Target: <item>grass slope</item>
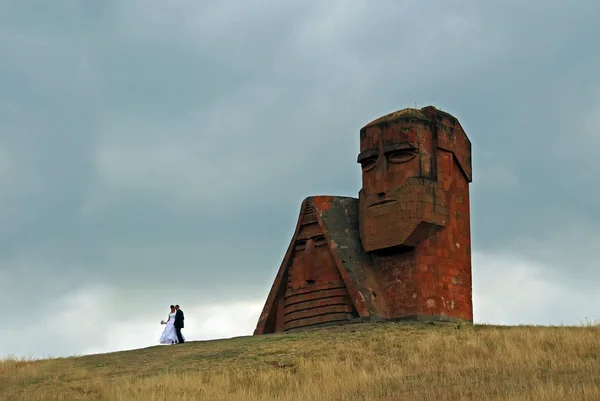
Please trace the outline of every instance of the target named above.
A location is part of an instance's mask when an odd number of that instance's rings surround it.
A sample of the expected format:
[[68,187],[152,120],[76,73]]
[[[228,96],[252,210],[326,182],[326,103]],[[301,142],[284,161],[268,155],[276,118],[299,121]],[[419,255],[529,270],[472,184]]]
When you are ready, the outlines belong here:
[[416,324],[382,323],[346,326],[315,331],[190,343],[106,354],[36,361],[9,360],[0,362],[0,400],[108,400],[112,401],[193,400],[443,400],[600,400],[600,326],[576,327],[542,327],[458,326],[454,324]]

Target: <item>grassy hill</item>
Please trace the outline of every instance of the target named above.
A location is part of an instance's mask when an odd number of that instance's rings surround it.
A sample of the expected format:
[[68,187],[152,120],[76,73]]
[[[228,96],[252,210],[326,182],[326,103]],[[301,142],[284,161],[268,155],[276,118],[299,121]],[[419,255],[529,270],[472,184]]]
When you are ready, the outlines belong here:
[[383,323],[353,325],[308,332],[189,343],[98,355],[35,361],[0,361],[0,400],[107,400],[111,401],[194,400],[444,400],[600,400],[600,326],[574,327],[506,327],[481,325]]

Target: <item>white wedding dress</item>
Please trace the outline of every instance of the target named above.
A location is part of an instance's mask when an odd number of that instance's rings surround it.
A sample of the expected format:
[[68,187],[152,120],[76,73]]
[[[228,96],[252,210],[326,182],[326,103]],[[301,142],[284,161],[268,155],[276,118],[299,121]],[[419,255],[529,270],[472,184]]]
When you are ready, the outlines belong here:
[[[159,341],[160,344],[169,344],[178,343],[178,339],[174,325],[175,317],[176,313],[170,313],[168,322],[166,324],[162,334]],[[184,341],[186,340],[182,332],[182,337]]]

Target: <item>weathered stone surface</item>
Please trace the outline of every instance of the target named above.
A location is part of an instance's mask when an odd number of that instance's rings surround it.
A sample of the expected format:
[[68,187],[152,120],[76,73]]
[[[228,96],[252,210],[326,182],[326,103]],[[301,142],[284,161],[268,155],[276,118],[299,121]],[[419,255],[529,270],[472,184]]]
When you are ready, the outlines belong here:
[[340,324],[355,320],[472,320],[471,257],[469,186],[471,180],[471,144],[456,118],[429,105],[422,109],[406,109],[378,118],[360,130],[360,153],[357,160],[362,166],[362,186],[358,198],[326,196],[308,197],[302,204],[296,230],[270,292],[254,334],[261,334],[314,327],[326,324]]

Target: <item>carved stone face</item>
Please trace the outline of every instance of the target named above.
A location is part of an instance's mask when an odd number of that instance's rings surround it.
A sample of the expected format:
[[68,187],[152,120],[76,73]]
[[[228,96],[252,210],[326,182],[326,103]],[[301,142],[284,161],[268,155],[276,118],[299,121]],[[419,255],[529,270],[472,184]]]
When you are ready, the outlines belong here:
[[436,197],[444,197],[444,193],[439,193],[435,180],[434,161],[436,149],[429,121],[419,110],[406,112],[405,118],[371,123],[360,132],[360,153],[357,160],[362,169],[362,188],[359,193],[360,205],[360,236],[366,251],[374,251],[397,246],[413,246],[434,227],[424,223],[436,223],[433,211]]
[[302,226],[294,244],[293,258],[289,269],[288,282],[288,291],[296,291],[307,287],[314,286],[339,279],[339,272],[325,238],[317,223],[317,222]]

